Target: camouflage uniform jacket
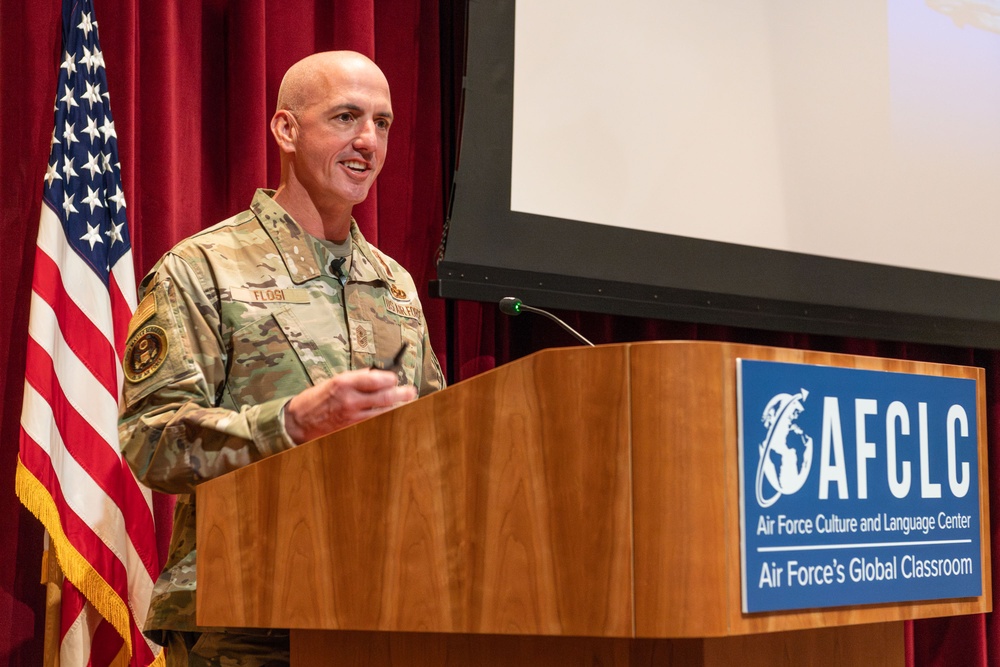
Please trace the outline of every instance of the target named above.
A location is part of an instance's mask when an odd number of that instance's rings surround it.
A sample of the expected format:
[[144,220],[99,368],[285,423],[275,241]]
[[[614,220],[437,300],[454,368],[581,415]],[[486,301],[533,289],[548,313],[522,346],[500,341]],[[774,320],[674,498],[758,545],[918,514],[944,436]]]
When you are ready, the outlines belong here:
[[124,455],[142,483],[159,491],[178,495],[169,558],[153,592],[146,630],[195,630],[195,485],[294,446],[283,427],[283,408],[292,395],[340,372],[390,362],[404,342],[409,344],[402,363],[406,378],[423,395],[443,387],[443,376],[429,342],[425,321],[412,278],[395,261],[369,246],[353,222],[350,274],[342,284],[330,267],[333,255],[321,242],[303,231],[266,191],[259,190],[248,210],[189,238],[166,254],[140,285],[142,300],[131,322],[125,356],[125,383],[119,433]]

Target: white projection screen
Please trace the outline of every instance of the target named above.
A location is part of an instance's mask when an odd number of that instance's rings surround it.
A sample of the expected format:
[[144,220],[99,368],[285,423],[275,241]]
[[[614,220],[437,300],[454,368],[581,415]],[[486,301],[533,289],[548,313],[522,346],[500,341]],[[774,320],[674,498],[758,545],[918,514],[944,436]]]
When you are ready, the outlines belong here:
[[461,149],[437,291],[443,297],[492,301],[511,295],[537,306],[794,331],[983,347],[1000,347],[1000,139],[1000,2],[949,0],[716,0],[706,3],[676,0],[474,0],[470,3]]

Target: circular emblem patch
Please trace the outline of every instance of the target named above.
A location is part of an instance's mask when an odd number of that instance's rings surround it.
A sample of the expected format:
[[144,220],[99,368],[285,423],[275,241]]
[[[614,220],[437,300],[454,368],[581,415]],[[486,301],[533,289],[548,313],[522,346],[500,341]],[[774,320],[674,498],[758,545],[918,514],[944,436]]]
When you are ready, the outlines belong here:
[[149,325],[136,332],[130,340],[126,347],[123,366],[126,379],[134,383],[139,382],[153,375],[165,361],[168,345],[165,331],[160,327],[153,325]]

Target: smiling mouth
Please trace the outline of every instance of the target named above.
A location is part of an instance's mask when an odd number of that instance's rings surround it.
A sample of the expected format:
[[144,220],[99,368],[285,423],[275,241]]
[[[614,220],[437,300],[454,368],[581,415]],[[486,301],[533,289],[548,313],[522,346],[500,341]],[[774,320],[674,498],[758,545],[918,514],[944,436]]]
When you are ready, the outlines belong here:
[[370,169],[367,164],[359,161],[350,160],[342,163],[346,168],[353,172],[357,174],[362,174]]

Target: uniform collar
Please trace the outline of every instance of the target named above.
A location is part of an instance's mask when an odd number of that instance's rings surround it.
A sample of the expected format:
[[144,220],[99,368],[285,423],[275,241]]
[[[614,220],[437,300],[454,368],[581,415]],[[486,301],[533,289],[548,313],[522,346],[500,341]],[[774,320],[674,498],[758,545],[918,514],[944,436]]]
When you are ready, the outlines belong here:
[[391,284],[395,281],[395,277],[381,253],[367,243],[358,226],[352,217],[351,233],[353,242],[351,280],[365,282],[374,282],[379,281],[385,284]]
[[[326,253],[316,239],[302,228],[273,198],[275,190],[257,189],[251,204],[251,209],[261,225],[273,242],[293,282],[299,284],[328,273],[328,267],[323,266]],[[351,226],[352,248],[351,281],[392,283],[394,279],[392,272],[381,255],[372,248],[361,233],[356,222],[352,217]]]

